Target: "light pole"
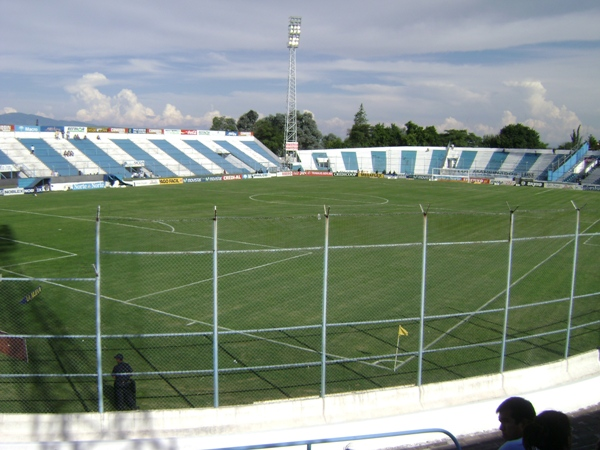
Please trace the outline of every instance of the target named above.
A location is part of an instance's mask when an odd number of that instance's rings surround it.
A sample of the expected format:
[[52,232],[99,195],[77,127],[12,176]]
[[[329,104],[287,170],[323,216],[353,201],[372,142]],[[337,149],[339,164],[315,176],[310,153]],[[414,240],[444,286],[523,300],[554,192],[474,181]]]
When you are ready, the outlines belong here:
[[296,50],[299,45],[301,26],[301,17],[294,17],[289,17],[288,34],[289,63],[288,80],[287,105],[287,109],[284,146],[285,150],[285,163],[291,168],[292,164],[296,158],[296,153],[298,149],[297,134],[296,107]]

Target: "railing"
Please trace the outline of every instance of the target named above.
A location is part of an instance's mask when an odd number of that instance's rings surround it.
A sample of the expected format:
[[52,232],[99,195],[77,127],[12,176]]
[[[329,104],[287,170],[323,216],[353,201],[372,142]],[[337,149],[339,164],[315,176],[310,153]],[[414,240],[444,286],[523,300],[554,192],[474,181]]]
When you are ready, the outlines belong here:
[[[414,435],[423,434],[440,433],[444,434],[451,439],[454,444],[456,449],[460,450],[461,446],[457,439],[453,434],[446,430],[438,428],[425,429],[402,431],[351,436],[317,439],[271,443],[242,446],[216,448],[211,450],[249,450],[271,448],[291,447],[300,446],[306,446],[307,450],[311,450],[312,446],[316,444],[326,444],[331,443],[384,438],[393,437]],[[350,449],[349,443],[343,448]]]

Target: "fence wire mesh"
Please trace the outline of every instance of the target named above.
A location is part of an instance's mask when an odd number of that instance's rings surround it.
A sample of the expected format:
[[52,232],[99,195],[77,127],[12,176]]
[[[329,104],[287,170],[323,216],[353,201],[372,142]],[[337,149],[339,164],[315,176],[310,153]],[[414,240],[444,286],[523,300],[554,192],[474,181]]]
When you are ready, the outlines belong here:
[[[65,266],[23,278],[5,276],[0,283],[0,297],[6,300],[0,314],[4,334],[0,334],[0,408],[6,412],[48,413],[111,410],[117,409],[112,373],[115,354],[123,354],[135,374],[137,405],[143,409],[192,408],[240,404],[445,381],[537,365],[596,348],[600,318],[600,285],[596,269],[600,232],[597,215],[567,211],[518,211],[496,214],[429,212],[424,207],[422,213],[371,214],[331,214],[325,209],[319,215],[284,217],[214,217],[194,220],[160,219],[143,221],[117,217],[100,219],[98,267]],[[97,292],[95,269],[100,277]]]

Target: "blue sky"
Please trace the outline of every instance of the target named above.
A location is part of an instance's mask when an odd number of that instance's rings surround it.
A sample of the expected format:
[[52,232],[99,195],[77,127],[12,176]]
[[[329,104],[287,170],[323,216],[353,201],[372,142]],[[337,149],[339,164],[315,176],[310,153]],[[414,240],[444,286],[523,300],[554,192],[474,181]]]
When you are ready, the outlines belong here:
[[570,132],[582,124],[582,134],[600,136],[600,5],[599,1],[515,0],[424,0],[420,2],[399,0],[301,0],[223,0],[219,2],[199,0],[136,0],[92,2],[79,0],[4,2],[0,19],[0,113],[20,112],[60,119],[75,119],[108,126],[209,128],[215,114],[237,118],[252,108],[262,116],[286,112],[288,63],[287,28],[289,16],[302,16],[302,32],[297,57],[297,109],[312,111],[323,134],[333,132],[344,139],[362,102],[370,122],[402,125],[411,120],[423,126],[434,125],[440,131],[451,128],[467,129],[479,135],[494,134],[509,123],[522,123],[535,128],[551,147],[569,139]]

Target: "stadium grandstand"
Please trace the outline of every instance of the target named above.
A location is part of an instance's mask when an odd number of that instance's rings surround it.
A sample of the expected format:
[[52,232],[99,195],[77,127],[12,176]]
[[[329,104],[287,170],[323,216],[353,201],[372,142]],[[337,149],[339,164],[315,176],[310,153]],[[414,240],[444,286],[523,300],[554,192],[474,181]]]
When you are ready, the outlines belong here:
[[590,152],[587,143],[577,150],[458,148],[451,145],[444,147],[390,147],[349,149],[297,150],[295,162],[287,164],[248,132],[234,132],[180,129],[100,128],[74,126],[54,127],[15,125],[0,125],[0,182],[4,186],[15,186],[29,191],[37,189],[70,189],[75,182],[103,182],[107,186],[120,186],[154,184],[160,179],[200,177],[207,181],[212,177],[269,175],[289,171],[295,174],[309,172],[328,172],[345,176],[374,175],[485,183],[562,183],[587,186],[594,190],[600,183],[600,152]]

